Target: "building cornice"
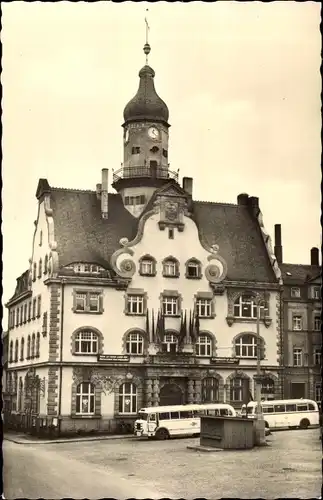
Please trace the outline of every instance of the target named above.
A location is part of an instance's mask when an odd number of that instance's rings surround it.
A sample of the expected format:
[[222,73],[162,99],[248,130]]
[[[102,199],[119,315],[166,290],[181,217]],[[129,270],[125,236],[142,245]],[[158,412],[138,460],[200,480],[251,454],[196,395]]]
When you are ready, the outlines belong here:
[[254,282],[256,281],[239,281],[223,280],[223,285],[227,287],[256,289],[267,290],[281,290],[283,286],[278,283]]
[[5,305],[6,308],[8,308],[14,305],[19,302],[24,300],[32,296],[32,291],[30,290],[28,290],[15,297],[11,298]]

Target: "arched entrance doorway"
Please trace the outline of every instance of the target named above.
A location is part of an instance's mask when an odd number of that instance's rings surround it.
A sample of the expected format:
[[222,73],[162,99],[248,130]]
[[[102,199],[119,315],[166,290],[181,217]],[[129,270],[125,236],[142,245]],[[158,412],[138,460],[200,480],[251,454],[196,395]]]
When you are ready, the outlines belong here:
[[159,405],[162,406],[177,405],[181,405],[184,403],[183,398],[183,393],[181,389],[178,385],[174,384],[165,384],[160,390]]

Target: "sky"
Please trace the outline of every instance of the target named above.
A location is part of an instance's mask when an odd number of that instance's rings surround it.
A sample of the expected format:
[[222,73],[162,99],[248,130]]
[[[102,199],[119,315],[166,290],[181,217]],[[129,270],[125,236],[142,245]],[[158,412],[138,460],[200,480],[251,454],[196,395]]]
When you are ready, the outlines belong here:
[[145,17],[148,8],[150,54],[148,63],[155,69],[155,88],[170,110],[170,137],[169,158],[171,171],[180,169],[180,176],[194,177],[193,197],[197,200],[236,203],[237,195],[243,192],[258,197],[267,232],[273,237],[276,222],[282,225],[284,262],[310,264],[310,247],[321,246],[320,206],[321,158],[321,79],[319,70],[321,61],[320,3],[307,1],[182,3],[108,2],[16,2],[2,4],[3,154],[3,302],[13,295],[17,277],[28,268],[37,209],[36,190],[39,178],[46,178],[53,187],[92,189],[100,182],[102,168],[117,169],[123,160],[123,108],[138,90],[138,71],[144,65]]

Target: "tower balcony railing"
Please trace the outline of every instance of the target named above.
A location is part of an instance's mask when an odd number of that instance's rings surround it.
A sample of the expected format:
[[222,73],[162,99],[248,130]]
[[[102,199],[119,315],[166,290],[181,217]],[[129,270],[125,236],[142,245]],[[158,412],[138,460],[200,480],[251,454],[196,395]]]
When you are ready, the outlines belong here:
[[164,179],[174,180],[178,183],[179,171],[176,172],[172,171],[167,167],[136,166],[132,167],[122,167],[113,173],[113,183],[123,179],[146,178],[163,180]]

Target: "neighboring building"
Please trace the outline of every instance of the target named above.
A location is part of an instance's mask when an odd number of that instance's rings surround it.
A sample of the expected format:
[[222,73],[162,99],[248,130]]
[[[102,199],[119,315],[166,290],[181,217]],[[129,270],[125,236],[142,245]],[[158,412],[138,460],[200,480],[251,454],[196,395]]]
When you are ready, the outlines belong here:
[[283,308],[284,354],[284,398],[311,398],[321,404],[322,394],[321,354],[322,350],[321,317],[322,299],[321,295],[322,277],[322,270],[319,264],[319,251],[316,247],[311,249],[311,265],[302,265],[282,263],[281,226],[275,225],[275,252],[282,274],[284,284],[283,299]]
[[[15,387],[16,420],[22,429],[53,427],[64,433],[79,430],[114,430],[119,420],[133,421],[139,407],[206,401],[227,401],[239,408],[247,393],[254,394],[257,357],[261,358],[262,388],[263,397],[282,397],[280,365],[282,342],[280,326],[281,276],[269,237],[264,228],[258,198],[240,194],[236,204],[195,201],[193,197],[193,179],[184,177],[181,187],[178,182],[178,173],[171,171],[168,161],[168,108],[154,90],[154,70],[147,65],[140,70],[139,91],[124,109],[124,164],[113,175],[112,186],[117,193],[108,193],[108,170],[103,169],[101,182],[94,192],[51,187],[46,179],[40,179],[36,194],[39,204],[29,269],[19,278],[15,293],[8,303],[9,315],[9,368]],[[261,310],[259,344],[257,348],[256,330],[258,303]]]
[[3,406],[3,410],[10,410],[10,388],[8,385],[7,379],[8,359],[8,331],[3,331],[2,334],[2,392]]

